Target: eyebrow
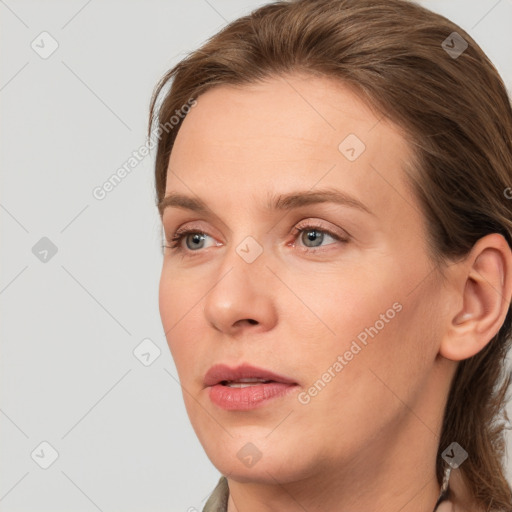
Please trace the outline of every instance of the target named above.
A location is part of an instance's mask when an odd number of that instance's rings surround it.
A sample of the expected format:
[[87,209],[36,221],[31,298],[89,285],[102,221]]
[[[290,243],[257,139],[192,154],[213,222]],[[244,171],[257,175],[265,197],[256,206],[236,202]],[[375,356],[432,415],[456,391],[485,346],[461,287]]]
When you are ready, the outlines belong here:
[[[270,195],[267,201],[266,209],[270,211],[281,211],[294,209],[309,205],[329,202],[357,209],[371,215],[375,215],[365,204],[347,193],[334,189],[323,189],[314,191],[309,190],[305,191],[299,191],[278,195]],[[158,207],[161,217],[167,208],[173,207],[190,210],[205,215],[216,216],[203,200],[182,194],[176,193],[170,193],[158,203]]]

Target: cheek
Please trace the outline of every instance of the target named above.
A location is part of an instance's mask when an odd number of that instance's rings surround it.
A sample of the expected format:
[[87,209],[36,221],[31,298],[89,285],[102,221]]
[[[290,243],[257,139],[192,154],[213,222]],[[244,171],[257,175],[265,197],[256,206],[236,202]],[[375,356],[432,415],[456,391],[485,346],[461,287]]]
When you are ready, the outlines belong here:
[[[392,269],[374,266],[374,271],[346,274],[342,278],[333,276],[329,283],[318,281],[318,290],[329,289],[329,294],[315,293],[310,299],[320,313],[322,321],[331,331],[326,338],[312,345],[310,336],[301,336],[301,353],[309,353],[310,361],[314,361],[314,369],[308,377],[314,383],[338,361],[337,366],[330,371],[341,377],[332,379],[333,384],[327,385],[332,389],[337,388],[360,399],[367,395],[369,400],[371,394],[378,389],[379,377],[388,385],[396,384],[406,388],[409,382],[414,382],[415,374],[421,367],[425,359],[424,348],[421,342],[424,324],[422,298],[412,294],[406,284],[407,279],[396,280],[398,273]],[[404,369],[397,373],[397,368]]]
[[[360,296],[353,297],[350,308],[335,315],[336,308],[330,306],[329,313],[335,329],[339,334],[330,343],[318,344],[313,351],[309,349],[310,361],[314,361],[314,368],[310,373],[302,404],[295,407],[297,428],[306,432],[318,430],[317,418],[325,418],[321,428],[331,450],[341,453],[355,446],[361,446],[379,432],[391,432],[407,413],[407,408],[403,405],[414,403],[415,397],[421,389],[425,373],[424,363],[425,359],[420,341],[421,333],[412,329],[417,325],[417,315],[422,312],[416,301],[389,290],[364,299]],[[340,432],[344,432],[344,438],[340,439]]]
[[177,290],[173,290],[172,284],[167,275],[168,273],[163,269],[160,279],[159,288],[159,311],[164,331],[168,339],[171,330],[177,319],[176,316],[176,296],[178,295]]
[[202,305],[200,301],[201,293],[195,293],[191,287],[185,288],[182,282],[176,279],[172,270],[164,267],[161,275],[159,287],[159,308],[162,324],[170,351],[179,373],[183,363],[187,358],[187,354],[198,349],[194,345],[194,340],[200,339],[198,335],[194,335],[194,325],[197,325],[197,316],[202,310]]
[[379,268],[374,266],[372,272],[365,268],[351,268],[350,272],[342,271],[323,276],[317,276],[315,290],[307,295],[307,289],[298,292],[299,296],[307,297],[307,303],[313,305],[313,310],[318,312],[319,317],[330,332],[323,345],[328,350],[335,353],[348,350],[353,340],[357,340],[362,347],[379,337],[388,330],[388,326],[399,321],[401,305],[399,299],[399,294],[395,292],[393,273],[385,268]]
[[[348,354],[352,359],[344,369],[344,382],[340,381],[340,388],[345,396],[353,397],[352,410],[372,412],[384,421],[393,417],[392,411],[402,410],[402,404],[414,404],[421,391],[436,354],[436,317],[435,310],[426,315],[425,302],[434,301],[435,290],[423,290],[410,294],[408,290],[389,287],[393,290],[374,295],[370,303],[360,304],[361,309],[356,321],[351,324],[353,334],[348,341],[344,340],[345,347],[349,348]],[[352,357],[349,345],[361,347],[354,349],[358,353]]]

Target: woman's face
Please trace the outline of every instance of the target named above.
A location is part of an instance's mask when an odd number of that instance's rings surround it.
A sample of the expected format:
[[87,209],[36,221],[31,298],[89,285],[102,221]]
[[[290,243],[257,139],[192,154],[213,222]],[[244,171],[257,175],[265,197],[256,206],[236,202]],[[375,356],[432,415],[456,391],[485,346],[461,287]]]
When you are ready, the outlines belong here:
[[[165,248],[159,299],[161,318],[182,386],[185,405],[196,434],[215,467],[236,481],[289,482],[342,467],[357,459],[359,470],[383,463],[387,451],[406,450],[412,462],[419,447],[436,446],[434,432],[440,424],[440,404],[433,398],[446,383],[437,378],[442,286],[427,255],[425,225],[416,200],[405,186],[403,164],[410,154],[401,133],[385,118],[379,119],[347,87],[324,78],[294,75],[244,87],[218,86],[201,95],[182,124],[171,155],[165,195],[180,194],[202,202],[208,208],[201,211],[182,201],[169,201],[162,217],[167,246],[179,228],[192,231],[178,242],[178,249]],[[240,381],[244,377],[275,382],[226,386],[223,380]],[[205,384],[206,373],[215,365],[225,365],[234,373],[212,372]],[[235,370],[244,364],[262,369],[239,374]]]

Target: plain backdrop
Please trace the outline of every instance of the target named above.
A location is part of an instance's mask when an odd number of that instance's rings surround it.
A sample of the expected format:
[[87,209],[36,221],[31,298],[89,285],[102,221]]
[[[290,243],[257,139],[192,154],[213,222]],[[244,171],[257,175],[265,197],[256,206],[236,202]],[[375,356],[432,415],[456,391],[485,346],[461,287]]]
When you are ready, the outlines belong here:
[[[157,290],[161,264],[160,227],[154,202],[152,156],[145,157],[102,201],[92,195],[145,141],[149,100],[154,85],[164,72],[231,20],[265,3],[261,1],[209,0],[170,1],[72,0],[65,1],[0,0],[0,33],[2,53],[0,79],[1,170],[0,211],[2,238],[0,289],[1,308],[0,508],[2,512],[184,511],[201,510],[219,475],[204,453],[190,425],[158,313]],[[498,68],[510,92],[512,84],[512,0],[454,0],[421,2],[457,22],[474,37]]]

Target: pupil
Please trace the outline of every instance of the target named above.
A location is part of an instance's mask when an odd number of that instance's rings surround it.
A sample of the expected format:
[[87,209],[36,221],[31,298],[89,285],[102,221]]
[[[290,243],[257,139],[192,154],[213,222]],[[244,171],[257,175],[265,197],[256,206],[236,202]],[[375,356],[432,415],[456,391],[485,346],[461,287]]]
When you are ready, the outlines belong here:
[[200,243],[202,240],[203,236],[201,234],[195,233],[192,236],[193,240],[193,244]]
[[313,242],[317,239],[322,237],[323,235],[316,230],[311,230],[307,232],[306,232],[308,240],[311,242]]

